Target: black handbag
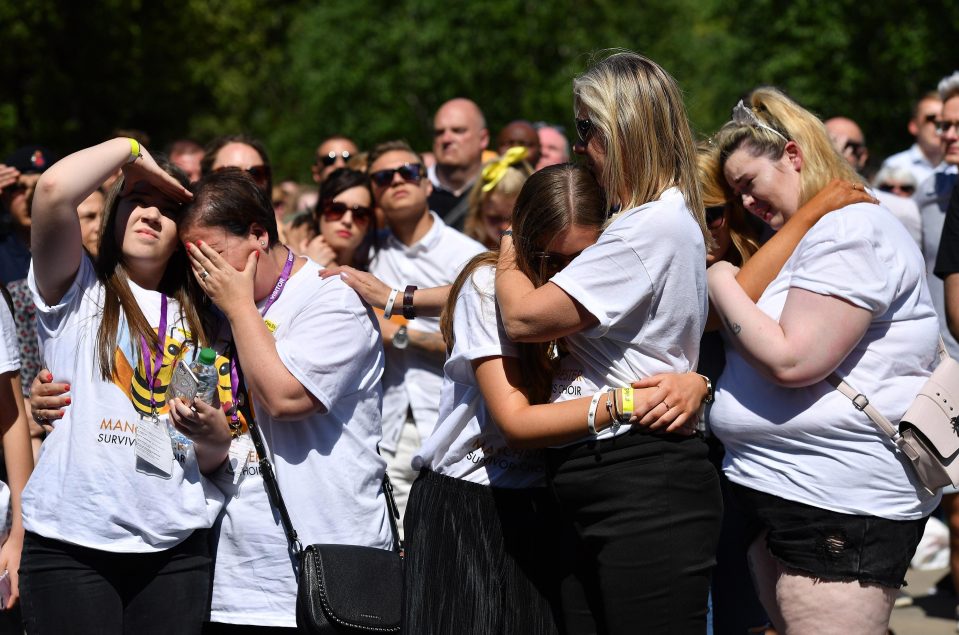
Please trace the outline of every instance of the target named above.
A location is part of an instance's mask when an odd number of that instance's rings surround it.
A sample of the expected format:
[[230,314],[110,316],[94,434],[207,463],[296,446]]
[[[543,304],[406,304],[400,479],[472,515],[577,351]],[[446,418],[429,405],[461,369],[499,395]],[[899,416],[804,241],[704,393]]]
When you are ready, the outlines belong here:
[[251,417],[247,417],[248,427],[258,455],[260,471],[271,503],[279,513],[296,567],[298,583],[296,617],[299,632],[322,635],[354,635],[374,633],[397,633],[401,631],[403,595],[403,568],[397,524],[399,516],[388,475],[384,474],[383,486],[393,538],[393,551],[362,546],[338,544],[315,544],[302,547],[282,497],[258,427]]

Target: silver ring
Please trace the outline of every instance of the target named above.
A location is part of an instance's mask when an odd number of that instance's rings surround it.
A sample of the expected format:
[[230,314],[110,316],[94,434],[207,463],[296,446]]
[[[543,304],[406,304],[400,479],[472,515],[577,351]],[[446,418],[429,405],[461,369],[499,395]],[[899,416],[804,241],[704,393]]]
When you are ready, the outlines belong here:
[[206,270],[202,270],[199,275],[200,279],[203,280],[209,276],[209,274]]

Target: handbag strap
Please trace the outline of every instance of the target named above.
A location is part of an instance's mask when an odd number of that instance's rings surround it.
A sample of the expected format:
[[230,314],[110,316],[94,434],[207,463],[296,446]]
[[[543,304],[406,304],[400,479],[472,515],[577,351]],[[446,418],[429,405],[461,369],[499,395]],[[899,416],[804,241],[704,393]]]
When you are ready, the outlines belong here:
[[[915,461],[918,456],[913,448],[907,444],[897,428],[870,403],[869,399],[841,378],[837,373],[833,372],[826,378],[829,383],[852,402],[855,408],[868,416],[895,444],[905,455]],[[944,341],[940,334],[938,345],[938,352],[940,363],[949,357]]]
[[[248,428],[259,459],[259,467],[269,499],[279,513],[289,545],[294,555],[298,557],[303,548],[293,524],[282,495],[258,425],[255,421],[251,412],[245,412]],[[399,512],[394,498],[392,485],[385,471],[382,486],[385,497],[395,552],[400,552],[400,545],[397,521],[399,517]]]

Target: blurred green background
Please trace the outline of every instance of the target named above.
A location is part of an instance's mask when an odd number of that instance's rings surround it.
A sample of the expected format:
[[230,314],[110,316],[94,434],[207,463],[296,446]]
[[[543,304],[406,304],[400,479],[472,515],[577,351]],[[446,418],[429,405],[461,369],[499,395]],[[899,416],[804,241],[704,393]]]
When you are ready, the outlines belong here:
[[182,136],[204,143],[217,134],[245,132],[266,141],[278,176],[306,180],[316,144],[334,132],[355,138],[363,148],[389,138],[405,138],[423,150],[430,146],[431,115],[440,103],[454,96],[470,96],[484,109],[492,135],[515,117],[571,125],[571,79],[587,66],[591,52],[610,47],[632,48],[657,60],[680,81],[697,135],[706,137],[722,124],[736,100],[756,84],[776,84],[821,116],[845,115],[856,119],[864,129],[874,164],[911,143],[906,126],[913,100],[959,66],[959,1],[902,1],[650,0],[645,2],[494,0],[442,3],[423,0],[359,0],[327,2],[244,0],[192,0],[71,2],[48,0],[0,0],[0,153],[34,141],[63,153],[103,140],[116,128],[130,127],[147,131],[156,150]]

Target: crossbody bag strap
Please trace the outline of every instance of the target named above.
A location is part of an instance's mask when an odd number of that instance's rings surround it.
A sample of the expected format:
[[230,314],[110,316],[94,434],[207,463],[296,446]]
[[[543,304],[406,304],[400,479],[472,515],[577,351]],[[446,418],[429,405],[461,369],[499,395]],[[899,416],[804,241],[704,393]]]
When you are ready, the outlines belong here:
[[[278,512],[289,544],[294,556],[298,557],[303,549],[283,498],[258,425],[253,417],[251,400],[247,398],[245,407],[242,407],[253,444],[259,458],[259,467],[270,502]],[[385,496],[393,541],[394,551],[400,552],[400,543],[397,522],[399,512],[394,498],[392,485],[385,471],[381,486]]]
[[293,524],[279,488],[273,467],[266,450],[258,425],[250,414],[246,414],[248,428],[259,459],[259,467],[270,502],[278,511],[291,549],[295,556],[299,556],[303,548]]
[[834,372],[827,377],[827,381],[846,397],[851,400],[855,408],[865,414],[911,459],[915,453],[912,448],[908,446],[896,427],[872,405],[867,397],[855,389]]

